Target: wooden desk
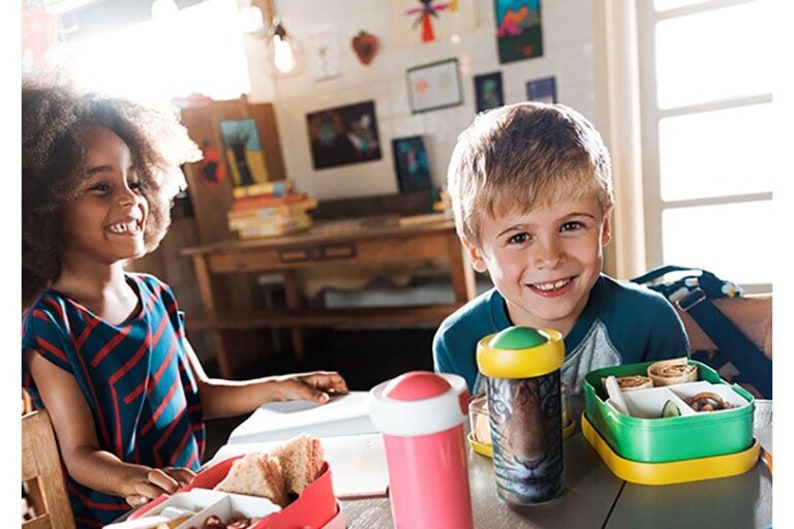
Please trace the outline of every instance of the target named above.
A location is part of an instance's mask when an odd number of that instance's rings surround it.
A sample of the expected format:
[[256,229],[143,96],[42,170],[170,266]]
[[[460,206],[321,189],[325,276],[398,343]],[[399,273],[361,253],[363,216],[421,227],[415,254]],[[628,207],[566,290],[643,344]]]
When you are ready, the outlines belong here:
[[[204,315],[187,314],[186,323],[188,329],[211,330],[221,376],[232,379],[240,359],[251,356],[251,349],[257,349],[257,344],[234,335],[241,331],[264,328],[285,327],[292,328],[294,352],[299,359],[304,354],[300,328],[328,326],[353,323],[360,325],[436,323],[476,295],[475,278],[452,222],[448,220],[401,224],[397,216],[316,223],[309,231],[287,236],[246,240],[230,240],[186,249],[181,253],[192,258],[196,271],[198,286],[205,311]],[[300,293],[296,270],[340,263],[354,264],[411,261],[442,259],[448,260],[455,304],[351,309],[308,309]],[[287,311],[279,311],[239,308],[225,280],[230,274],[280,272],[284,275]]]
[[[475,529],[639,529],[683,529],[693,527],[700,529],[721,529],[729,527],[748,529],[768,529],[772,524],[772,476],[767,466],[761,462],[749,471],[737,476],[679,484],[652,486],[632,484],[614,476],[581,433],[581,424],[577,421],[576,432],[564,442],[565,488],[562,496],[546,504],[520,509],[511,508],[497,496],[492,460],[468,448],[468,470]],[[393,528],[391,507],[388,497],[341,500],[347,522],[347,529]],[[573,396],[570,403],[572,416],[580,417],[583,406],[582,396]],[[758,440],[771,440],[772,425],[754,431]],[[760,406],[772,406],[771,401],[758,402]]]
[[[498,498],[491,460],[468,449],[468,469],[475,529],[625,529],[683,529],[693,527],[701,529],[720,529],[731,527],[750,529],[766,529],[772,525],[772,476],[762,462],[746,473],[738,476],[681,484],[657,486],[638,485],[625,482],[613,475],[579,431],[564,442],[565,490],[561,497],[543,505],[515,510]],[[341,500],[349,529],[392,528],[393,524],[390,502],[387,497]]]

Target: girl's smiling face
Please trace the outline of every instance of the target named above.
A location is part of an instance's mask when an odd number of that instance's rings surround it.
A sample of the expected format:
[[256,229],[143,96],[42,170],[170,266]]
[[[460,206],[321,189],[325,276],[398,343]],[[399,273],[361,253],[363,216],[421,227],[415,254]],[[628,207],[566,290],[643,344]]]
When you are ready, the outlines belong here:
[[66,265],[76,258],[95,260],[108,264],[140,256],[145,253],[144,228],[148,212],[148,204],[141,191],[139,179],[135,169],[132,154],[128,146],[119,136],[109,129],[97,126],[86,126],[80,134],[86,151],[86,172],[75,199],[66,204],[61,211],[61,259]]
[[514,325],[551,328],[567,334],[585,307],[591,289],[598,278],[603,266],[603,248],[610,240],[609,210],[603,213],[595,196],[562,201],[536,208],[527,213],[509,212],[505,214],[485,215],[479,227],[480,249],[468,241],[464,242],[475,265],[484,263],[495,286],[505,299],[510,319]]

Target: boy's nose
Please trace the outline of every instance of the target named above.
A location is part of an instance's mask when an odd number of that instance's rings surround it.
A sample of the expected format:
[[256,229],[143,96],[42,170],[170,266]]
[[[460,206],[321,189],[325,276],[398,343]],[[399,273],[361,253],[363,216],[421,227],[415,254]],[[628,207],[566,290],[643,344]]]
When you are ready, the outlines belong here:
[[556,239],[550,239],[546,240],[539,240],[535,246],[535,268],[552,268],[558,265],[563,255],[562,247]]

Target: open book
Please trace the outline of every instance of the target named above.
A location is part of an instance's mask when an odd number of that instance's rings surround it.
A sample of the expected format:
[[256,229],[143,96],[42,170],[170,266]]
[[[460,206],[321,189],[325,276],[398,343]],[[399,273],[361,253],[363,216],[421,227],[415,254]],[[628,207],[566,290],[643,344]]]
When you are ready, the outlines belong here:
[[231,432],[227,444],[279,441],[287,440],[304,432],[319,438],[343,435],[353,435],[377,433],[369,418],[369,393],[362,391],[355,391],[344,395],[333,397],[328,403],[320,405],[307,401],[292,401],[268,403],[255,410],[252,415]]
[[306,401],[294,401],[270,403],[260,407],[231,433],[226,445],[222,446],[214,456],[209,465],[234,456],[251,452],[263,452],[302,433],[310,434],[320,439],[332,473],[334,492],[340,498],[348,498],[386,495],[388,484],[388,474],[384,448],[381,434],[374,429],[369,416],[369,392],[355,391],[348,394],[332,398],[327,404],[319,405]]

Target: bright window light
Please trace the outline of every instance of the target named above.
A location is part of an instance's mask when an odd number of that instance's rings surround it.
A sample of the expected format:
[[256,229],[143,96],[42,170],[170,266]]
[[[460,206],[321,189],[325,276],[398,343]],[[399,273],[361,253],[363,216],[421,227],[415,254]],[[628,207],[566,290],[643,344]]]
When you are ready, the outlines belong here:
[[712,101],[718,101],[772,91],[772,70],[769,66],[769,51],[771,47],[769,24],[771,18],[767,1],[758,1],[661,21],[656,28],[658,99],[659,107],[665,109]]
[[251,89],[244,45],[239,27],[239,17],[235,0],[209,0],[179,11],[174,17],[146,23],[61,45],[62,63],[71,71],[76,83],[89,89],[156,104],[166,104],[173,98],[201,94],[216,100],[236,99]]

